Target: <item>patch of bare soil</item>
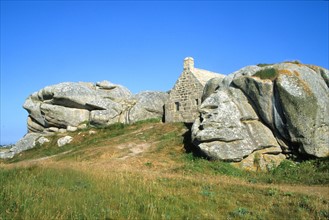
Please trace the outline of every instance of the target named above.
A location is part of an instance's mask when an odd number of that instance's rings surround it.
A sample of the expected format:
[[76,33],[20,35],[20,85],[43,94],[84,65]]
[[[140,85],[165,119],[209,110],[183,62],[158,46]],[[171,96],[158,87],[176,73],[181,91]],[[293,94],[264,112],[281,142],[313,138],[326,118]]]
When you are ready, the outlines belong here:
[[125,144],[119,145],[116,147],[119,149],[127,149],[129,150],[127,154],[127,155],[124,156],[118,159],[123,160],[124,160],[130,157],[137,157],[135,156],[139,155],[145,151],[150,148],[151,144],[149,143],[137,143],[139,144],[127,143],[129,144]]

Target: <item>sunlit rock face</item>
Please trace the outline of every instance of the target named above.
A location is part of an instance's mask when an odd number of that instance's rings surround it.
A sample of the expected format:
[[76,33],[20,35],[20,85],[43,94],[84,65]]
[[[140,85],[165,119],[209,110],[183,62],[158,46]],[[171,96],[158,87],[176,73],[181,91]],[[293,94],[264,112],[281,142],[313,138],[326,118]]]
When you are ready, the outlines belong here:
[[[116,123],[123,123],[128,124],[152,118],[163,118],[164,112],[163,107],[168,98],[168,94],[164,92],[156,92],[152,91],[142,92],[134,96],[126,87],[106,81],[102,81],[95,84],[83,82],[66,82],[46,87],[34,93],[27,98],[23,106],[29,113],[27,121],[28,133],[10,149],[5,152],[0,152],[0,158],[11,158],[16,154],[28,149],[35,147],[37,142],[40,142],[40,138],[59,132],[64,133],[78,130],[87,127],[87,125],[96,126],[105,126]],[[66,141],[60,141],[59,145],[65,145]]]
[[201,117],[195,121],[192,130],[193,139],[195,144],[211,158],[227,161],[240,161],[255,151],[267,148],[271,148],[275,147],[277,153],[281,153],[281,149],[274,136],[271,130],[260,121],[256,113],[241,90],[229,87],[227,88],[219,89],[207,98],[202,104],[200,108],[201,113]]
[[125,87],[111,83],[107,81],[103,81],[95,84],[82,82],[76,83],[72,83],[68,82],[46,87],[28,97],[23,106],[29,113],[28,120],[28,128],[29,132],[42,133],[56,132],[60,129],[73,130],[82,127],[86,124],[101,126],[117,123],[124,123],[129,124],[141,120],[152,118],[163,118],[163,106],[169,94],[162,92],[144,92],[134,95]]
[[[312,157],[329,157],[329,71],[324,68],[296,63],[281,63],[262,67],[254,66],[246,67],[220,80],[213,80],[207,83],[211,86],[205,87],[204,100],[199,109],[201,115],[192,126],[192,137],[194,145],[201,149],[209,158],[236,162],[248,157],[250,165],[250,155],[258,152],[263,160],[265,155],[278,155],[274,157],[282,159],[282,152],[286,155],[297,154]],[[273,159],[273,164],[278,162]]]

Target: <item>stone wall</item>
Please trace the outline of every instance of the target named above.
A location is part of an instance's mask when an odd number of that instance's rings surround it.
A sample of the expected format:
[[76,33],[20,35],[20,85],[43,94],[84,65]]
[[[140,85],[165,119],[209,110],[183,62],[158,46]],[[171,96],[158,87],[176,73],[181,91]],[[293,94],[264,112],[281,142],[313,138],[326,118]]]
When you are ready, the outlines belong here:
[[177,81],[173,89],[171,90],[169,98],[165,106],[165,122],[183,122],[192,123],[199,116],[198,107],[201,103],[201,98],[203,90],[203,86],[198,81],[189,69],[190,68],[185,68],[182,74]]

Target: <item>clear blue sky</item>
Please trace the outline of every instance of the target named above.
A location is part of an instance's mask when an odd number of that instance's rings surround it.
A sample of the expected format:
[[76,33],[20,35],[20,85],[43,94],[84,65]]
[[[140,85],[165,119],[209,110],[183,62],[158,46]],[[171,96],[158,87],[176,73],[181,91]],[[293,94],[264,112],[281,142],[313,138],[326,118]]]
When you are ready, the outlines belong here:
[[134,93],[144,90],[155,90],[166,91],[171,89],[182,70],[183,59],[188,56],[193,56],[197,67],[227,74],[247,65],[262,63],[271,63],[289,60],[299,60],[304,63],[319,65],[328,68],[328,1],[279,1],[267,2],[257,1],[253,2],[245,1],[228,2],[218,1],[165,1],[152,2],[76,1],[1,1],[1,136],[0,144],[14,143],[26,133],[27,112],[21,106],[30,94],[46,86],[66,81],[76,82],[80,81],[97,82],[105,79],[126,86]]

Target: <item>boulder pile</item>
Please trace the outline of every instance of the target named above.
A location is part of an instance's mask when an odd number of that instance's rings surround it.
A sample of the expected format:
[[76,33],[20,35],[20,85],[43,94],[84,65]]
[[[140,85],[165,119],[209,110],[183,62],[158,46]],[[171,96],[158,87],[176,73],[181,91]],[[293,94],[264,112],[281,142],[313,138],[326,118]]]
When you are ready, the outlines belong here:
[[127,88],[120,85],[116,85],[107,81],[103,81],[95,84],[89,83],[62,83],[55,85],[46,87],[28,97],[23,106],[29,112],[28,121],[28,128],[29,132],[35,132],[40,133],[74,131],[79,128],[84,128],[87,124],[103,126],[115,123],[124,123],[128,124],[141,119],[145,119],[157,117],[162,117],[163,113],[163,107],[168,95],[162,92],[143,92],[134,96]]
[[[15,145],[9,152],[0,152],[0,158],[11,158],[16,154],[28,149],[35,147],[38,142],[39,138],[58,132],[63,133],[85,128],[87,125],[96,126],[105,126],[116,123],[122,123],[129,124],[141,120],[153,118],[163,118],[163,107],[168,97],[167,93],[161,92],[147,91],[134,95],[124,86],[114,84],[107,81],[103,81],[95,84],[91,83],[80,82],[76,83],[72,82],[66,82],[46,87],[34,93],[27,98],[23,106],[29,113],[27,121],[28,133],[19,141]],[[67,141],[60,141],[60,147],[70,142]]]

